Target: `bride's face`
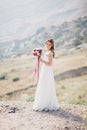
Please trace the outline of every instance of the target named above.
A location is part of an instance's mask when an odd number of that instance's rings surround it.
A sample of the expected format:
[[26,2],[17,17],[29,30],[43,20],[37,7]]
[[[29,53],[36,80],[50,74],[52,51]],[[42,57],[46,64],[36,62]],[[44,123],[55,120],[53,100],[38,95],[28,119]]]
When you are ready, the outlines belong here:
[[52,45],[48,40],[45,44],[45,46],[46,50],[50,50],[52,46]]

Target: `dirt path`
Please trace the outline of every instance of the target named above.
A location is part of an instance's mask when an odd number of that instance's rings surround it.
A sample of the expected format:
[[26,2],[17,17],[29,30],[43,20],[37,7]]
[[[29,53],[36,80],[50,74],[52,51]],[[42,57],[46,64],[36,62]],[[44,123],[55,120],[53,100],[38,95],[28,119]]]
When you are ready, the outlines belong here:
[[87,122],[83,118],[87,111],[87,106],[81,105],[72,105],[60,104],[60,107],[58,111],[40,112],[36,112],[32,110],[32,106],[33,104],[28,102],[14,101],[10,101],[4,102],[0,102],[0,130],[87,130]]

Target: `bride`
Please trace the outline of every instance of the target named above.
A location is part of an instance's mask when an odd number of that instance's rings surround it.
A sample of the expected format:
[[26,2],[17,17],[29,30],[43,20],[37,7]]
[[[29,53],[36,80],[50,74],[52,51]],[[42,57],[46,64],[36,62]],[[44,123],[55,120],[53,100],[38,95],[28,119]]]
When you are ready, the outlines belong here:
[[56,93],[55,82],[53,72],[53,66],[54,50],[54,43],[53,39],[50,39],[46,41],[46,45],[45,46],[46,50],[43,55],[43,56],[40,57],[40,60],[42,63],[40,74],[39,80],[37,86],[36,92],[35,94],[35,98],[33,106],[33,110],[36,111],[47,111],[54,110],[54,111],[58,110],[59,106],[57,99]]

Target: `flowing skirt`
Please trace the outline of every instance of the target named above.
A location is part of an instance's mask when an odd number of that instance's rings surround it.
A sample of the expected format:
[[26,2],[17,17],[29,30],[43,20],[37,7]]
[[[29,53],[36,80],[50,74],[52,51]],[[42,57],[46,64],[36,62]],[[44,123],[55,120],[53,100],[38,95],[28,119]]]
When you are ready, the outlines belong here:
[[53,68],[52,66],[48,66],[44,64],[43,63],[41,70],[39,80],[37,86],[36,92],[35,94],[35,98],[33,106],[33,110],[39,110],[37,111],[48,110],[58,110],[59,105],[57,99],[56,93],[55,82],[53,72]]

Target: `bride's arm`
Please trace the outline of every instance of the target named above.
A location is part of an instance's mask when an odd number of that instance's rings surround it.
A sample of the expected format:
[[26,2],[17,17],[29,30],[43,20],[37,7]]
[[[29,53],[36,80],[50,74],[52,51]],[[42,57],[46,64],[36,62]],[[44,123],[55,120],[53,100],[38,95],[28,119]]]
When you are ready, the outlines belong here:
[[40,61],[45,64],[49,66],[53,65],[52,64],[52,55],[48,54],[50,55],[46,55],[48,56],[48,61],[43,60],[40,56]]

